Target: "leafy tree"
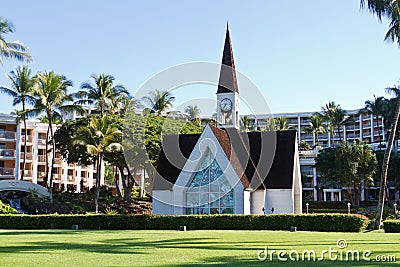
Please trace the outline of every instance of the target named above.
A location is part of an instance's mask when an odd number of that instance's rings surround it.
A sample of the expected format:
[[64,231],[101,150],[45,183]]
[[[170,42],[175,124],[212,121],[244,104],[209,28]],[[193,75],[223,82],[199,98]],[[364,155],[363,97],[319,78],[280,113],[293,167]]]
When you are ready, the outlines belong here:
[[[36,96],[34,107],[30,112],[36,114],[44,113],[48,122],[48,127],[50,135],[50,139],[54,141],[54,133],[53,128],[54,118],[62,118],[62,112],[67,111],[81,110],[79,106],[67,104],[73,100],[72,95],[67,93],[67,89],[72,86],[72,82],[64,76],[56,74],[53,72],[42,72],[44,73],[39,73],[33,78],[34,84],[34,95]],[[50,200],[52,201],[53,173],[56,155],[55,142],[51,141],[52,160],[51,165],[51,173],[47,165],[46,172],[47,172],[46,177],[51,177],[48,179],[49,183]],[[46,147],[48,148],[50,144],[48,137],[46,143]]]
[[89,119],[88,125],[79,127],[76,132],[74,136],[74,144],[86,147],[88,155],[95,160],[96,166],[96,176],[95,195],[94,202],[95,200],[96,213],[98,213],[98,204],[100,189],[100,180],[102,175],[101,171],[105,153],[108,152],[120,151],[122,148],[120,140],[122,133],[115,125],[110,123],[107,117],[98,117],[94,116]]
[[159,116],[168,109],[172,106],[172,102],[176,99],[169,92],[156,89],[155,91],[149,93],[149,95],[142,98],[150,105],[151,112],[153,113],[157,113],[158,117]]
[[18,104],[22,104],[22,111],[17,113],[19,114],[18,118],[22,118],[24,126],[24,148],[23,166],[20,179],[23,180],[24,178],[24,172],[26,164],[27,131],[26,118],[26,104],[34,104],[33,91],[33,84],[31,74],[31,70],[26,66],[18,67],[11,71],[7,76],[11,84],[11,88],[0,87],[1,92],[10,96],[13,97],[13,106]]
[[120,99],[124,97],[129,97],[129,92],[121,85],[114,85],[114,77],[110,75],[100,74],[99,76],[93,75],[91,77],[94,82],[84,82],[80,87],[82,90],[74,94],[75,99],[79,99],[74,103],[79,104],[96,104],[100,111],[101,117],[104,117],[106,109],[115,108],[115,100]]
[[358,208],[361,195],[361,186],[363,182],[367,183],[372,181],[376,166],[377,163],[375,154],[373,152],[366,143],[356,141],[355,143],[351,144],[344,142],[338,147],[325,149],[316,157],[316,166],[321,176],[323,183],[332,185],[332,181],[339,187],[345,186],[351,201],[354,207]]
[[5,36],[6,34],[15,32],[15,28],[11,22],[5,19],[0,17],[0,63],[3,64],[3,59],[15,59],[19,61],[32,62],[32,59],[28,48],[22,43],[18,41],[14,41],[10,42],[6,41]]

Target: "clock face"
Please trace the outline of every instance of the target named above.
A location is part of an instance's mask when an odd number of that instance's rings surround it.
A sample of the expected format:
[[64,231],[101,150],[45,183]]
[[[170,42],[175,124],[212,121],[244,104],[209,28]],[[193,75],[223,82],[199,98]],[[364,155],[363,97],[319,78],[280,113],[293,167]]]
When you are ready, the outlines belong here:
[[232,108],[232,101],[230,99],[226,98],[222,99],[220,104],[222,112],[223,111],[230,111]]

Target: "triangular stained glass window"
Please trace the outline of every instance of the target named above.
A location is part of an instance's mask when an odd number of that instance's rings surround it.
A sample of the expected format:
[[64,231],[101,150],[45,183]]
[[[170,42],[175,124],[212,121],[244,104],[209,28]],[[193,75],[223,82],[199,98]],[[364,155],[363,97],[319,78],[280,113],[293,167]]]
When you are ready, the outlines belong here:
[[186,193],[186,210],[187,214],[212,214],[233,213],[234,209],[234,203],[233,190],[222,170],[210,151],[207,151],[198,171],[194,175]]

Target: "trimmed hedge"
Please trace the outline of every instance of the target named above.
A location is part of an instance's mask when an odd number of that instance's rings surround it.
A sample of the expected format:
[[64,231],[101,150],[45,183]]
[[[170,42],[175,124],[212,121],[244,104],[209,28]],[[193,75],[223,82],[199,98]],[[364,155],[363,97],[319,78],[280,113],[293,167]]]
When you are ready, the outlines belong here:
[[115,229],[121,230],[125,229],[130,230],[178,230],[180,226],[185,225],[190,230],[289,230],[291,226],[295,226],[298,230],[303,231],[342,232],[358,232],[362,230],[366,227],[368,220],[366,217],[362,216],[343,214],[302,214],[295,215],[285,214],[277,214],[275,215],[182,215],[178,216],[164,215],[0,215],[0,228],[7,229],[71,229],[71,225],[78,225],[80,229]]
[[400,220],[385,220],[384,223],[384,229],[386,233],[400,233]]

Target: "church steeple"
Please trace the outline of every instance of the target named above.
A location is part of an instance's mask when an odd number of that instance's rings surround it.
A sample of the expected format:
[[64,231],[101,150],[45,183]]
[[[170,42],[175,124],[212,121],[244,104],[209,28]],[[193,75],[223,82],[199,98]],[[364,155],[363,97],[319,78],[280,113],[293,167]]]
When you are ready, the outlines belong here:
[[239,93],[238,90],[234,60],[231,41],[230,36],[228,22],[227,25],[226,34],[222,60],[222,64],[227,66],[231,68],[225,68],[221,66],[218,89],[216,94],[223,93],[233,93],[231,92]]
[[217,94],[217,120],[219,127],[224,128],[233,128],[240,129],[239,120],[239,97],[238,86],[231,41],[230,36],[228,23],[227,25],[226,34],[221,67],[218,87]]

